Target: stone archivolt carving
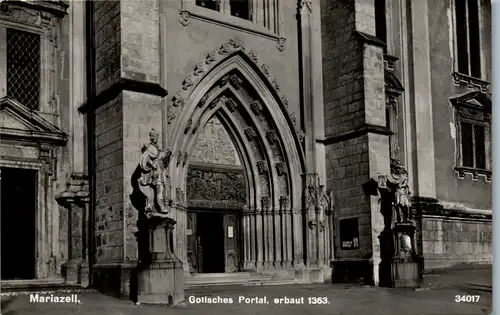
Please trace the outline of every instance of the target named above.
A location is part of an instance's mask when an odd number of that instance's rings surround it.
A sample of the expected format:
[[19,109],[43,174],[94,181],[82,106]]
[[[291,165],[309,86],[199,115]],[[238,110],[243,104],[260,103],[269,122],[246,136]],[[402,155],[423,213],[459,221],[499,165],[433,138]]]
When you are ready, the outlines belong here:
[[256,63],[258,62],[258,57],[256,52],[252,50],[250,50],[249,53],[250,58]]
[[178,151],[177,158],[177,165],[178,167],[181,163],[183,159],[183,155],[181,151]]
[[287,111],[289,108],[289,104],[288,99],[286,95],[283,95],[282,97],[282,101],[285,108]]
[[282,175],[286,174],[286,168],[284,163],[280,162],[276,164],[276,167],[278,176],[284,176]]
[[266,136],[271,145],[272,144],[276,143],[278,140],[278,138],[276,132],[274,130],[270,130],[266,132]]
[[225,103],[225,104],[229,110],[231,112],[235,112],[236,108],[237,110],[238,105],[239,104],[232,99],[227,99]]
[[194,85],[194,81],[193,83],[191,76],[189,76],[185,78],[182,84],[182,86],[183,90],[187,90]]
[[257,137],[257,133],[256,132],[252,127],[249,127],[245,129],[244,132],[247,137],[249,141],[251,141],[255,138]]
[[188,200],[195,200],[220,201],[222,200],[232,201],[245,204],[246,200],[245,194],[246,194],[244,178],[242,173],[225,172],[227,173],[200,170],[189,168],[188,171],[187,184]]
[[171,124],[176,117],[175,113],[169,108],[167,111],[167,123],[170,124]]
[[168,213],[168,207],[172,203],[167,197],[169,193],[170,185],[167,173],[172,152],[168,150],[163,152],[158,145],[159,137],[159,132],[152,128],[149,134],[150,138],[150,143],[142,147],[142,154],[138,165],[132,176],[132,182],[133,192],[130,197],[133,205],[139,212],[149,218],[153,216],[162,216]]
[[224,45],[223,43],[219,49],[219,54],[224,55],[226,55],[230,53],[231,51],[231,47],[230,43],[224,43]]
[[304,143],[305,139],[305,132],[302,130],[301,130],[298,135],[299,139],[299,140],[301,143],[302,144]]
[[258,173],[261,175],[262,175],[268,171],[266,162],[264,161],[258,161],[257,164]]
[[192,131],[192,134],[195,134],[199,127],[200,127],[201,123],[201,119],[198,119]]
[[190,23],[190,13],[187,11],[182,11],[180,12],[180,16],[179,23],[184,27],[189,25]]
[[237,89],[238,89],[242,86],[243,82],[243,80],[236,74],[232,74],[229,79],[231,84]]
[[194,75],[197,76],[198,76],[204,73],[205,71],[203,64],[203,62],[200,62],[196,64],[194,71]]
[[296,126],[297,120],[296,114],[293,112],[290,114],[290,118],[294,126]]
[[275,90],[279,92],[280,91],[280,87],[278,81],[275,79],[273,79],[272,82],[272,84],[275,89]]
[[250,103],[250,107],[252,111],[253,111],[255,115],[259,115],[262,112],[263,108],[262,104],[258,100],[254,100],[254,101]]
[[188,133],[190,128],[191,128],[192,124],[192,119],[189,119],[185,128],[184,133],[185,134],[187,134]]
[[269,66],[268,66],[265,64],[264,63],[261,67],[261,69],[266,76],[269,76],[270,74]]
[[177,93],[174,97],[173,95],[172,102],[173,106],[177,107],[181,106],[180,107],[184,106],[185,102],[183,98],[178,94]]
[[218,52],[214,51],[211,51],[213,52],[208,53],[206,57],[205,62],[208,66],[209,65],[215,62],[216,60],[216,53]]
[[[258,59],[256,52],[252,50],[246,53],[245,45],[243,41],[237,38],[232,38],[226,43],[222,44],[219,49],[208,53],[204,61],[206,66],[203,65],[203,61],[196,64],[191,74],[186,77],[182,83],[181,90],[176,93],[176,100],[173,100],[174,110],[169,107],[168,122],[170,124],[177,118],[178,114],[185,102],[181,95],[182,94],[190,90],[217,62],[229,54],[239,51],[245,54],[257,65]],[[219,84],[228,81],[237,89],[244,83],[244,80],[236,74],[234,73],[224,77]],[[280,89],[278,81],[270,78],[270,73],[269,66],[261,63],[260,68],[271,85],[278,91]],[[189,12],[185,11],[181,11],[181,24],[185,25],[189,24]],[[205,95],[197,106],[199,107],[203,107],[209,95]],[[284,107],[288,107],[288,101],[285,96],[282,99]],[[211,104],[211,108],[214,109],[216,104]],[[260,105],[256,108],[262,108],[262,105]],[[282,42],[284,43],[284,38]],[[259,112],[263,109],[257,111]]]
[[207,100],[208,100],[209,94],[208,92],[207,94],[206,94],[202,97],[200,101],[197,105],[197,107],[201,108],[205,105]]
[[279,38],[277,42],[277,49],[281,52],[283,52],[285,48],[285,44],[286,40],[285,38]]
[[188,153],[186,152],[184,154],[183,161],[183,165],[184,167],[187,163],[188,157]]

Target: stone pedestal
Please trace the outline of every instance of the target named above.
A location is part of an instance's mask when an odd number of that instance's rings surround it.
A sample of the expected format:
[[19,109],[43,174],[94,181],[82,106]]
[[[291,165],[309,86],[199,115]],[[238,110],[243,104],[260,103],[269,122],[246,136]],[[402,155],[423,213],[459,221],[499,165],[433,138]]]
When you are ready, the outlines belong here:
[[184,276],[182,263],[173,252],[173,231],[176,221],[170,218],[162,217],[153,217],[148,219],[142,219],[139,225],[139,232],[137,232],[137,236],[139,244],[139,262],[136,270],[137,278],[137,290],[136,303],[159,304],[167,304],[172,305],[184,301]]
[[[411,288],[420,287],[423,282],[423,261],[416,251],[415,233],[416,227],[413,222],[395,223],[392,231],[387,231],[381,235],[381,241],[387,248],[385,257],[382,259],[380,271],[381,275],[381,285],[396,288]],[[394,250],[390,257],[388,251],[390,244]]]

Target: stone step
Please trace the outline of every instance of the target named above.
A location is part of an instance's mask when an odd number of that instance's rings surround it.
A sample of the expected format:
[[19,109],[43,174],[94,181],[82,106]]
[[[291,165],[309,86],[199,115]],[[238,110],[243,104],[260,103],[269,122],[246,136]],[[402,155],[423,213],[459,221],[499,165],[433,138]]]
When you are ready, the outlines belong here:
[[252,277],[211,277],[195,278],[193,277],[186,279],[186,283],[212,283],[216,282],[221,283],[242,282],[268,281],[272,280],[272,276],[254,276]]
[[253,280],[241,281],[221,282],[219,281],[198,283],[186,282],[186,289],[205,287],[226,286],[261,286],[284,285],[289,285],[298,284],[299,282],[295,280],[261,280],[251,279]]
[[233,273],[200,273],[189,276],[192,278],[247,278],[252,276],[253,275],[249,272],[237,272]]

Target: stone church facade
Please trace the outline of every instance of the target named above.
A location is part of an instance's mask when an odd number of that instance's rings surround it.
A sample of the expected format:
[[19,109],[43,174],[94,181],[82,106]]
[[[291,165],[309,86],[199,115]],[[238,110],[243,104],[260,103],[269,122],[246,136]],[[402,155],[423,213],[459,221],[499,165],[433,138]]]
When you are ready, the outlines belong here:
[[[181,0],[173,1],[44,1],[2,2],[0,13],[0,71],[2,199],[2,284],[24,279],[106,287],[123,294],[129,293],[130,279],[138,257],[136,233],[137,210],[130,204],[131,178],[152,129],[160,131],[160,147],[171,155],[168,171],[168,210],[176,221],[174,244],[188,283],[203,273],[268,275],[271,279],[304,283],[360,280],[377,285],[380,260],[380,235],[384,225],[377,196],[368,196],[362,186],[380,174],[389,174],[391,159],[399,160],[408,171],[417,231],[417,249],[423,256],[426,271],[461,263],[491,263],[491,29],[491,6],[489,0],[355,0],[343,1],[227,0],[213,1]],[[22,263],[10,259],[18,247],[25,248]],[[21,239],[14,232],[28,229]]]

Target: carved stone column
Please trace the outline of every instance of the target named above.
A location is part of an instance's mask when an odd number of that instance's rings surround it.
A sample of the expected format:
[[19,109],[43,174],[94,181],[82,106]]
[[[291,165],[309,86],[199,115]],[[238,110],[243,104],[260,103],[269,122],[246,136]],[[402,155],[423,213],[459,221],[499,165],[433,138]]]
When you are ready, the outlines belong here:
[[260,269],[264,267],[263,262],[264,258],[263,237],[263,223],[262,210],[256,207],[255,212],[255,225],[256,247],[256,269]]
[[264,254],[263,267],[266,268],[270,268],[272,264],[272,258],[270,255],[271,240],[272,234],[270,234],[270,227],[269,223],[270,211],[270,197],[262,197],[262,217],[261,219],[263,223],[263,250]]
[[184,193],[181,189],[177,188],[176,191],[176,207],[175,205],[176,213],[176,232],[174,235],[174,244],[176,244],[176,250],[177,256],[183,264],[184,271],[186,272],[186,275],[189,275],[189,265],[187,257],[187,235],[186,231],[187,227],[187,206],[185,201],[185,197]]
[[293,246],[292,217],[292,213],[289,207],[289,202],[287,197],[283,197],[280,199],[280,203],[282,214],[281,219],[283,230],[282,229],[283,241],[283,260],[282,264],[283,268],[291,268],[293,260]]
[[282,223],[283,208],[282,203],[284,202],[283,195],[280,199],[280,203],[279,208],[274,210],[272,216],[274,228],[274,243],[275,247],[274,249],[275,253],[274,268],[282,268],[283,254],[282,246],[283,238],[282,238],[284,227]]
[[304,267],[303,247],[303,243],[302,239],[303,235],[303,216],[304,212],[300,209],[291,209],[292,218],[293,236],[293,261],[292,263],[294,268],[300,268]]
[[244,261],[243,264],[243,268],[245,271],[248,267],[249,262],[250,258],[250,250],[249,252],[250,246],[249,241],[250,232],[248,218],[248,207],[244,205],[244,208],[242,212],[242,218],[243,240],[243,257]]
[[249,259],[250,257],[249,264],[249,269],[255,269],[257,265],[256,246],[257,239],[255,214],[256,210],[254,209],[249,208],[248,210],[248,214],[249,230],[250,230],[249,237],[250,246],[249,253],[250,251]]

